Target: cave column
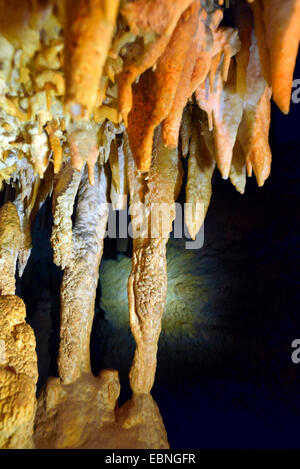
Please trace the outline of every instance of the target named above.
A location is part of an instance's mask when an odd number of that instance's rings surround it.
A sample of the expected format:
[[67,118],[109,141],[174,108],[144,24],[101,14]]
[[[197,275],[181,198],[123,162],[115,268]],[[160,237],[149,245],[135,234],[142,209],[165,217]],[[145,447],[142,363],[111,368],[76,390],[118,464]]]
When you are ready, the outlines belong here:
[[137,345],[129,375],[131,388],[135,394],[146,394],[150,392],[154,382],[156,369],[158,340],[161,330],[161,322],[167,294],[167,269],[166,246],[175,216],[175,201],[179,193],[182,182],[182,168],[177,148],[171,149],[165,147],[162,137],[160,128],[158,128],[154,137],[151,166],[148,173],[142,173],[138,171],[125,134],[124,150],[126,155],[130,197],[130,206],[133,235],[133,245],[132,268],[128,282],[128,298],[130,326]]
[[81,374],[90,372],[90,337],[94,314],[96,291],[99,273],[99,267],[103,250],[103,241],[105,233],[108,215],[107,192],[107,179],[104,167],[96,165],[94,186],[89,183],[87,169],[84,173],[78,191],[78,200],[75,223],[73,228],[72,241],[72,253],[68,264],[65,268],[61,288],[61,304],[60,315],[61,319],[60,330],[60,342],[58,364],[60,377],[65,384],[75,381]]

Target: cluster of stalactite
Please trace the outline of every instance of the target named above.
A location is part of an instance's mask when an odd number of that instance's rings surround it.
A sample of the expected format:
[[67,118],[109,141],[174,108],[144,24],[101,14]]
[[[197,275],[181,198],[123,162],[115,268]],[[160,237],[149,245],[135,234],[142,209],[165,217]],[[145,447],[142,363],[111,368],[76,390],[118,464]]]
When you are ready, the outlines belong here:
[[[134,233],[132,268],[128,283],[129,320],[136,343],[136,349],[130,373],[130,384],[135,394],[149,393],[153,385],[156,366],[156,354],[167,287],[166,245],[175,214],[174,205],[180,191],[183,178],[182,159],[187,158],[186,200],[192,207],[184,216],[191,236],[194,240],[203,222],[211,198],[211,180],[216,166],[224,179],[229,178],[240,194],[245,192],[246,178],[254,172],[258,185],[262,186],[270,174],[271,154],[269,144],[270,104],[271,96],[284,114],[289,111],[293,75],[300,37],[300,0],[233,0],[229,2],[206,0],[88,0],[4,1],[0,0],[0,189],[14,188],[13,204],[4,206],[7,240],[2,242],[0,225],[0,295],[14,295],[14,277],[17,264],[19,276],[23,273],[32,248],[31,234],[36,215],[47,198],[52,196],[53,224],[51,239],[54,262],[64,270],[61,292],[60,348],[58,362],[61,381],[66,384],[75,382],[84,373],[90,373],[89,340],[93,318],[96,288],[110,201],[115,210],[123,209],[129,196]],[[156,204],[166,204],[171,208],[169,222],[162,228],[152,209]],[[139,220],[134,214],[135,204],[143,204],[148,229],[140,231]],[[153,237],[149,222],[155,225],[158,236]]]

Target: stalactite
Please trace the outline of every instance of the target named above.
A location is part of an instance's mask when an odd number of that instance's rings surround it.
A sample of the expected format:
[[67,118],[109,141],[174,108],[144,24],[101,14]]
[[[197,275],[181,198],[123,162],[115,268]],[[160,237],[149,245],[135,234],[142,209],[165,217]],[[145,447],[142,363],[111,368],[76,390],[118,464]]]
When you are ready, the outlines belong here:
[[66,5],[66,27],[65,32],[66,44],[65,65],[67,89],[66,106],[73,118],[88,118],[96,103],[97,90],[113,33],[116,17],[119,5],[119,0],[89,0],[88,2],[81,0],[71,1],[67,0]]
[[246,160],[244,152],[242,147],[239,141],[237,140],[234,147],[233,152],[232,162],[229,176],[232,184],[234,185],[238,192],[244,195],[246,183]]
[[158,61],[155,71],[151,77],[151,83],[147,82],[142,92],[142,98],[139,100],[133,100],[133,108],[128,117],[128,132],[131,146],[136,163],[139,170],[145,171],[149,170],[151,161],[153,138],[155,129],[168,115],[171,110],[176,94],[176,90],[181,86],[180,80],[184,67],[184,63],[191,45],[190,38],[194,36],[196,32],[199,9],[199,2],[194,1],[186,13],[178,23],[164,52]]
[[300,4],[298,0],[288,0],[283,3],[278,0],[263,0],[264,12],[264,20],[266,27],[266,45],[270,52],[270,67],[274,100],[282,111],[287,114],[289,111],[290,105],[293,76],[298,50],[300,34]]
[[195,239],[202,225],[210,202],[211,192],[211,181],[216,163],[206,145],[205,138],[201,133],[203,130],[195,118],[190,143],[190,153],[188,161],[188,176],[186,188],[186,198],[185,221],[192,239]]
[[[134,393],[146,393],[151,391],[155,377],[157,345],[161,328],[161,319],[166,298],[167,282],[166,245],[175,215],[174,203],[179,192],[181,184],[182,172],[177,149],[171,150],[164,147],[160,128],[155,136],[152,164],[146,180],[140,182],[136,173],[130,152],[127,152],[128,164],[131,170],[128,175],[131,200],[131,210],[135,212],[136,188],[141,184],[141,190],[146,187],[145,199],[145,215],[146,231],[144,235],[139,234],[141,221],[132,216],[132,221],[135,238],[133,244],[132,268],[128,283],[128,296],[130,324],[136,343],[136,349],[130,372],[130,384]],[[141,203],[141,194],[138,195]]]
[[75,199],[82,175],[82,171],[74,170],[69,162],[69,163],[64,164],[60,172],[54,180],[53,199],[52,205],[53,209],[53,225],[51,238],[51,242],[53,250],[53,257],[54,263],[64,269],[69,263],[72,253],[72,216]]
[[111,150],[109,158],[109,161],[112,175],[111,180],[111,184],[110,197],[112,204],[113,210],[121,210],[127,208],[127,201],[128,189],[127,174],[126,161],[123,149],[124,142],[122,141],[118,146],[118,142],[113,141],[111,146]]
[[[145,41],[145,46],[135,59],[126,64],[118,80],[119,86],[119,104],[121,113],[126,127],[128,123],[128,115],[132,108],[133,102],[133,95],[131,87],[138,77],[148,69],[152,68],[165,49],[180,17],[185,10],[189,7],[193,0],[171,0],[157,1],[155,7],[142,0],[133,4],[128,3],[123,10],[124,17],[128,19],[129,25],[133,33],[136,34],[140,31],[139,21],[143,22],[140,12],[145,8],[149,8],[149,15],[144,15],[148,22],[150,16],[157,17],[157,10],[162,12],[162,22],[160,17],[158,24],[159,28],[156,32],[156,21],[153,20],[154,30],[158,36],[153,40],[149,42]],[[141,33],[143,28],[141,23]]]

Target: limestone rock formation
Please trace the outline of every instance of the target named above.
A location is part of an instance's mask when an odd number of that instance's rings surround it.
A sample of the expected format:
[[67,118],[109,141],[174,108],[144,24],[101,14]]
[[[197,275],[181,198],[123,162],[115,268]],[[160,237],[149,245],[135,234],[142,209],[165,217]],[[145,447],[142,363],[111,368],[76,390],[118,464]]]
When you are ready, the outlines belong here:
[[[103,241],[108,214],[107,195],[107,179],[104,168],[97,168],[94,186],[89,183],[87,172],[83,176],[78,191],[78,201],[76,213],[76,218],[73,229],[71,251],[67,266],[65,267],[61,290],[61,317],[60,348],[58,364],[60,376],[63,382],[68,383],[73,381],[80,376],[81,371],[90,372],[90,362],[89,341],[93,318],[96,290],[98,279],[99,265],[102,257]],[[60,250],[64,250],[64,244],[60,245]]]
[[164,425],[157,406],[150,394],[136,394],[119,409],[117,405],[120,389],[118,374],[116,370],[103,370],[98,377],[94,377],[90,374],[84,374],[76,381],[68,385],[62,384],[59,378],[50,378],[39,399],[36,420],[36,427],[34,437],[36,447],[42,449],[65,449],[112,448],[116,449],[137,448],[150,448],[164,449],[168,448],[168,442]]
[[0,448],[33,448],[33,428],[36,406],[36,384],[38,376],[37,369],[37,358],[35,350],[35,337],[31,327],[25,322],[26,310],[24,302],[15,295],[15,272],[16,262],[20,245],[21,236],[19,219],[15,205],[9,202],[1,207],[0,212],[0,328]]
[[21,231],[19,218],[16,207],[13,203],[8,202],[0,208],[0,295],[13,295],[15,292],[15,272],[17,259],[21,244]]
[[[269,176],[271,167],[269,136],[272,97],[285,114],[289,109],[293,74],[299,42],[300,1],[236,0],[231,2],[203,0],[10,0],[0,0],[0,190],[5,189],[5,203],[0,209],[0,315],[2,356],[0,366],[0,442],[3,447],[31,447],[35,409],[36,359],[33,334],[25,321],[25,305],[15,296],[15,272],[22,276],[32,249],[31,231],[38,211],[48,197],[52,197],[53,223],[51,239],[54,263],[62,269],[58,378],[50,378],[39,398],[35,424],[35,443],[37,447],[65,448],[126,447],[167,448],[168,442],[159,411],[150,394],[155,378],[157,349],[167,292],[166,246],[175,216],[175,203],[180,193],[183,179],[182,158],[188,158],[185,194],[190,210],[184,214],[192,239],[198,235],[210,202],[212,178],[215,168],[241,192],[245,193],[246,177],[254,174],[260,187]],[[89,347],[97,285],[110,201],[115,211],[126,207],[128,194],[133,234],[132,268],[128,281],[129,323],[137,345],[129,375],[133,396],[118,410],[119,383],[116,370],[103,370],[97,378],[91,372]]]

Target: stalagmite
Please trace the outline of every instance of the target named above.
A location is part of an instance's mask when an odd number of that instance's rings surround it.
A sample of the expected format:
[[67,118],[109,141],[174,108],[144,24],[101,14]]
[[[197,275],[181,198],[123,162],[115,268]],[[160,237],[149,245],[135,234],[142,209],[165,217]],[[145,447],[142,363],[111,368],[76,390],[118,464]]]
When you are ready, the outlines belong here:
[[36,399],[35,394],[37,378],[37,357],[35,351],[35,337],[32,330],[25,320],[26,312],[25,305],[21,299],[15,296],[15,276],[16,262],[21,243],[21,234],[19,218],[15,204],[8,202],[0,208],[0,449],[9,448],[13,449],[32,448],[33,444],[32,436],[36,405]]
[[75,223],[73,227],[71,249],[68,263],[65,268],[61,288],[61,303],[60,344],[58,364],[60,377],[65,384],[75,381],[83,372],[90,372],[90,364],[89,341],[93,318],[99,266],[101,260],[103,248],[103,241],[105,233],[108,214],[107,195],[107,178],[104,167],[99,168],[97,164],[95,174],[95,184],[91,186],[88,180],[87,170],[83,175],[78,192],[78,200]]

